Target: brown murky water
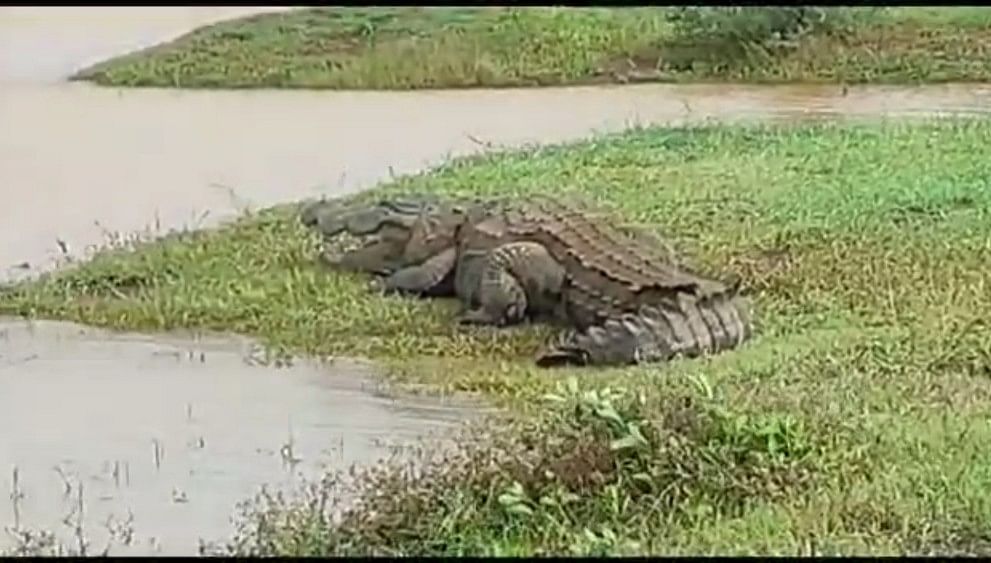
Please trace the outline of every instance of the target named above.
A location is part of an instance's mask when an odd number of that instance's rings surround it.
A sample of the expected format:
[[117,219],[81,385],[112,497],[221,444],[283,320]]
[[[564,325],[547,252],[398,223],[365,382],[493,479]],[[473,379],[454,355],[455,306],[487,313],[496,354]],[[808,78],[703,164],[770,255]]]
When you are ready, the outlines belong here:
[[104,230],[131,232],[157,224],[164,227],[206,226],[230,216],[246,205],[259,207],[322,194],[342,194],[371,186],[396,174],[415,172],[452,156],[481,151],[479,140],[500,145],[562,141],[625,128],[631,124],[841,117],[894,117],[985,112],[991,107],[991,86],[951,85],[917,88],[852,88],[846,97],[835,87],[744,87],[655,85],[538,90],[391,92],[162,91],[101,89],[80,83],[53,86],[13,85],[0,89],[0,185],[4,186],[5,205],[0,208],[0,236],[18,243],[0,246],[0,265],[45,265],[57,251],[56,238],[64,239],[75,253],[104,240]]
[[[134,544],[118,553],[195,554],[199,538],[227,539],[235,504],[252,496],[261,484],[289,488],[303,476],[398,455],[421,438],[441,439],[444,432],[472,416],[469,407],[431,398],[392,398],[377,392],[370,366],[344,360],[328,366],[305,361],[280,369],[256,365],[257,351],[248,340],[115,334],[65,323],[1,320],[0,335],[0,455],[4,496],[0,506],[0,524],[15,524],[15,505],[7,499],[16,466],[22,499],[16,504],[21,524],[59,532],[66,543],[72,545],[72,532],[61,522],[77,503],[79,482],[84,486],[84,530],[96,552],[106,544],[108,517],[123,521],[133,514]],[[63,475],[73,486],[67,495]],[[291,444],[291,458],[282,448]]]
[[[105,233],[213,225],[247,205],[256,207],[323,194],[341,194],[367,188],[391,175],[414,172],[453,156],[484,150],[486,142],[498,146],[570,140],[637,124],[724,121],[901,117],[987,113],[991,108],[990,85],[943,85],[912,88],[807,86],[656,85],[485,91],[375,92],[181,91],[102,89],[61,80],[72,71],[114,54],[152,44],[211,21],[272,7],[0,8],[0,280],[20,277],[50,266],[59,254],[57,238],[75,255],[104,240]],[[260,484],[289,480],[277,452],[287,438],[290,414],[297,447],[305,459],[296,469],[315,471],[320,463],[366,462],[383,453],[370,443],[373,437],[412,437],[461,417],[437,404],[419,413],[364,392],[354,367],[277,370],[244,366],[238,345],[116,336],[48,323],[33,330],[16,323],[7,325],[0,344],[0,471],[18,465],[24,497],[21,516],[28,524],[58,527],[65,508],[56,464],[87,479],[92,519],[132,508],[141,542],[157,536],[163,554],[194,551],[197,536],[225,536],[233,503],[251,494]],[[128,463],[131,485],[119,485],[112,475],[114,463]],[[152,439],[165,446],[165,461],[154,467]],[[0,507],[0,524],[10,524],[13,513]],[[344,438],[344,455],[326,450]],[[188,502],[172,502],[174,489],[185,494]]]
[[835,86],[638,85],[634,86],[415,92],[190,91],[106,89],[59,81],[73,70],[118,51],[153,43],[198,23],[248,12],[254,8],[158,8],[0,8],[0,53],[0,180],[6,202],[0,209],[0,238],[18,243],[0,245],[0,277],[21,277],[21,266],[47,267],[58,252],[56,237],[66,242],[71,252],[82,253],[88,245],[103,243],[105,230],[131,232],[156,225],[162,228],[213,225],[246,205],[261,206],[323,194],[339,194],[366,188],[394,174],[414,172],[453,156],[484,150],[480,142],[501,145],[565,141],[634,124],[842,117],[893,117],[987,112],[991,106],[991,85],[943,85],[914,88],[853,86],[846,95]]

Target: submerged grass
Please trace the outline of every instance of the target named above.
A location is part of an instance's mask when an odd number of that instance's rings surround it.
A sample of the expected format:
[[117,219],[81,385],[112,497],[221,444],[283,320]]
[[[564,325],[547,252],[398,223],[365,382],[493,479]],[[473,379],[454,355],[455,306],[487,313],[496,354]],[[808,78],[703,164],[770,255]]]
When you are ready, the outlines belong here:
[[[200,88],[297,88],[386,89],[529,86],[597,82],[731,80],[766,82],[844,82],[985,81],[991,79],[991,9],[980,7],[906,8],[829,8],[843,24],[790,41],[770,41],[763,37],[729,42],[695,34],[676,33],[668,18],[671,7],[613,8],[476,8],[320,7],[282,13],[258,15],[207,26],[166,44],[106,61],[78,72],[74,78],[104,85]],[[735,24],[727,19],[721,27]]]
[[912,123],[653,128],[571,144],[456,160],[432,172],[400,179],[375,191],[518,195],[574,190],[616,208],[626,219],[660,230],[701,270],[718,275],[737,273],[755,298],[759,335],[742,349],[717,357],[624,369],[536,370],[530,360],[548,331],[538,328],[464,330],[453,325],[453,304],[373,295],[359,277],[328,272],[317,264],[318,240],[294,221],[292,206],[260,212],[221,230],[183,234],[129,251],[107,251],[87,264],[0,292],[0,313],[65,319],[121,329],[193,328],[231,330],[259,337],[282,352],[371,355],[392,363],[397,380],[444,389],[479,392],[511,408],[517,422],[441,462],[423,478],[390,467],[363,476],[364,503],[332,526],[314,501],[260,507],[231,549],[238,553],[621,554],[648,553],[986,553],[991,545],[991,456],[987,452],[991,391],[991,296],[986,269],[991,259],[991,161],[983,157],[991,137],[991,120]]

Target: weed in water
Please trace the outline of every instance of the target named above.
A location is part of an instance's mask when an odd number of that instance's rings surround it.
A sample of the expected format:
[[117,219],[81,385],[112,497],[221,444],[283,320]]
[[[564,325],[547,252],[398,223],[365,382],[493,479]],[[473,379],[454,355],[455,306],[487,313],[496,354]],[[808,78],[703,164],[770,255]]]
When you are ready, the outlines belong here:
[[[77,492],[68,513],[62,519],[62,524],[71,534],[71,541],[67,543],[60,540],[57,534],[50,530],[31,529],[20,520],[20,502],[25,497],[20,485],[20,472],[15,466],[12,476],[12,487],[11,499],[14,517],[13,524],[4,528],[8,536],[13,542],[13,547],[0,551],[0,556],[45,557],[85,557],[90,554],[91,541],[87,536],[83,523],[85,514],[84,487],[83,481],[78,481],[73,485],[59,467],[54,468],[64,482],[64,497],[68,498],[72,492]],[[108,556],[115,545],[130,546],[134,540],[134,516],[129,509],[127,519],[121,520],[110,514],[104,524],[107,534],[107,542],[99,555]]]

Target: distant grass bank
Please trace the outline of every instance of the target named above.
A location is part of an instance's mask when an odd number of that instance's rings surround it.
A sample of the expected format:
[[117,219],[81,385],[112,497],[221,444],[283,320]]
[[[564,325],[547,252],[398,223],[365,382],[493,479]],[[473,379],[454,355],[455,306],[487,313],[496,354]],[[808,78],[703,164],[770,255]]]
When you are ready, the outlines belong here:
[[717,357],[624,369],[536,370],[531,358],[547,331],[529,326],[511,330],[458,328],[452,303],[377,296],[367,290],[362,277],[331,273],[317,264],[318,240],[284,209],[264,211],[219,230],[190,233],[128,251],[106,252],[81,266],[0,292],[0,313],[64,319],[120,329],[216,328],[259,337],[279,351],[370,356],[391,362],[398,380],[481,393],[512,408],[516,421],[417,478],[393,467],[364,473],[362,503],[333,526],[321,510],[332,481],[301,503],[262,503],[231,549],[246,554],[770,554],[846,554],[949,553],[991,554],[991,425],[991,300],[986,269],[991,260],[991,161],[986,156],[991,120],[870,125],[834,124],[747,127],[653,128],[578,143],[457,160],[435,171],[399,179],[374,193],[425,189],[442,194],[533,193],[568,186],[615,206],[627,219],[662,230],[688,258],[709,272],[738,274],[755,296],[759,335],[750,345]]
[[258,15],[207,26],[166,44],[113,59],[82,70],[72,78],[109,86],[205,88],[289,88],[390,89],[528,86],[643,81],[707,81],[889,83],[991,80],[991,9],[979,7],[912,8],[825,8],[821,17],[803,16],[807,21],[778,21],[780,15],[746,12],[768,8],[744,8],[740,14],[711,14],[674,21],[674,8],[337,8],[321,7],[283,13]]

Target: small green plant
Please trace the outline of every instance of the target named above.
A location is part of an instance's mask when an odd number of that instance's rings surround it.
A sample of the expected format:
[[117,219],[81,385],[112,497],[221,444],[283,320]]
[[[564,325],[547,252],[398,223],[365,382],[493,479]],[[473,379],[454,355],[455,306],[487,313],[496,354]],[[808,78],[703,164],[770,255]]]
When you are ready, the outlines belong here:
[[[651,396],[610,386],[588,385],[570,377],[543,398],[543,414],[483,436],[468,433],[461,447],[438,460],[420,456],[421,471],[411,472],[407,466],[385,466],[355,472],[348,488],[335,476],[305,490],[304,498],[290,501],[280,495],[263,494],[244,507],[237,537],[224,548],[230,555],[490,555],[563,553],[601,556],[655,551],[660,547],[640,530],[659,521],[686,524],[713,514],[741,513],[748,504],[771,494],[808,489],[813,480],[792,478],[815,473],[816,460],[774,445],[778,439],[788,444],[815,440],[795,431],[796,423],[767,423],[789,417],[772,413],[752,420],[711,404],[711,400],[690,394],[673,397]],[[344,493],[360,500],[342,511],[335,520],[327,516],[329,495]],[[648,420],[647,413],[666,412],[662,420]]]
[[740,45],[767,45],[796,40],[808,34],[821,33],[836,33],[850,30],[851,25],[857,20],[875,15],[876,8],[870,11],[839,8],[799,6],[795,7],[756,7],[736,6],[732,7],[681,7],[672,9],[667,16],[679,38],[707,43],[714,42]]

